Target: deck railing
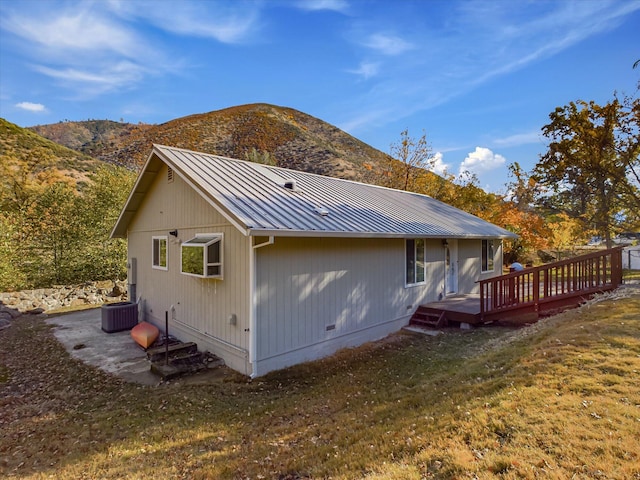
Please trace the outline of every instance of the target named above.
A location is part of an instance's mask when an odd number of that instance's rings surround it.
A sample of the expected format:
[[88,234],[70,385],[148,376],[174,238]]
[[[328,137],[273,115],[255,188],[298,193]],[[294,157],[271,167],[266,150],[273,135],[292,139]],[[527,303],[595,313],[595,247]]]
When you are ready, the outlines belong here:
[[622,247],[592,253],[565,260],[527,269],[480,281],[481,319],[499,316],[503,313],[519,311],[537,315],[547,306],[552,309],[555,305],[568,304],[594,293],[616,289],[622,282]]

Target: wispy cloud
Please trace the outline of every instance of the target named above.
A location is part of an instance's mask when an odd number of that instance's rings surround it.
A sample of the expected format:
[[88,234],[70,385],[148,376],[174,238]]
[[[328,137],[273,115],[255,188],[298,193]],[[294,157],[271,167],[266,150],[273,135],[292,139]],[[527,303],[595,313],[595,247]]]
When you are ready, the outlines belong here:
[[72,68],[52,68],[44,66],[35,66],[34,69],[47,76],[57,80],[66,86],[76,85],[80,90],[77,95],[79,97],[100,95],[118,89],[126,88],[141,81],[145,74],[144,68],[130,62],[123,61],[116,64],[110,65],[103,68],[86,69]]
[[[507,75],[560,53],[586,39],[617,27],[629,13],[640,9],[640,1],[609,1],[598,2],[575,1],[559,2],[455,2],[448,13],[447,23],[431,29],[423,27],[422,19],[392,18],[379,18],[376,25],[371,19],[365,27],[370,31],[389,31],[403,26],[403,37],[378,33],[354,38],[353,42],[384,55],[403,60],[385,68],[385,75],[358,98],[354,98],[350,110],[356,119],[366,117],[375,125],[398,120],[443,104],[468,93],[488,82]],[[525,141],[524,137],[513,137],[510,142]],[[385,117],[374,117],[374,112],[385,112]],[[366,28],[360,27],[356,33],[361,33]],[[342,123],[350,124],[352,120],[347,119]],[[410,55],[399,55],[410,51]]]
[[368,79],[377,75],[379,71],[380,67],[380,62],[361,62],[358,68],[353,70],[348,70],[349,72],[362,77],[365,79]]
[[173,75],[181,73],[187,62],[179,57],[170,57],[165,46],[145,28],[150,25],[175,35],[210,38],[221,43],[239,43],[257,32],[258,3],[181,2],[179,9],[169,2],[158,2],[109,0],[104,2],[87,2],[57,3],[53,9],[48,2],[30,3],[32,8],[21,8],[22,4],[17,3],[3,10],[0,28],[12,34],[16,45],[27,57],[33,70],[56,80],[56,84],[73,92],[73,98],[89,98],[117,90],[135,88],[152,76]]
[[502,166],[506,163],[506,158],[499,154],[496,154],[488,148],[480,147],[476,147],[474,151],[469,153],[459,167],[459,174],[464,174],[465,172],[476,173],[476,174],[493,170]]
[[349,9],[349,3],[345,0],[300,0],[296,5],[301,9],[311,11],[318,11],[327,10],[334,11],[342,13],[346,13]]
[[379,33],[375,33],[365,38],[362,43],[363,45],[384,55],[395,56],[403,53],[414,48],[412,44],[397,36]]
[[21,13],[10,13],[2,23],[2,28],[15,34],[35,46],[39,47],[39,51],[56,61],[67,61],[74,58],[79,54],[89,53],[95,56],[109,52],[127,58],[132,58],[147,53],[144,40],[129,29],[116,23],[99,12],[94,12],[86,9],[81,10],[49,12]]
[[259,14],[260,10],[257,3],[237,2],[221,2],[181,1],[178,8],[173,2],[165,2],[138,0],[134,2],[127,0],[113,0],[110,4],[112,11],[125,18],[136,19],[150,23],[159,29],[179,35],[206,38],[210,38],[223,43],[240,43],[255,35],[259,27]]
[[492,142],[495,146],[504,147],[510,147],[526,145],[531,144],[541,143],[541,134],[539,130],[518,134],[496,139]]
[[15,105],[16,108],[27,111],[37,113],[44,113],[48,111],[46,107],[42,104],[38,103],[26,102],[20,102]]

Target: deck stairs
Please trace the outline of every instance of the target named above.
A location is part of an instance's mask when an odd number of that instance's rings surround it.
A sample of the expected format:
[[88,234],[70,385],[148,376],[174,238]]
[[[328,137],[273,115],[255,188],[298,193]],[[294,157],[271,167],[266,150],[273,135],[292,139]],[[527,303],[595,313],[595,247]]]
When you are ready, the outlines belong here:
[[163,344],[147,349],[147,358],[151,365],[150,370],[161,378],[164,382],[184,375],[196,373],[202,370],[225,364],[221,359],[207,352],[199,352],[196,343],[190,342],[169,341],[168,345]]
[[425,328],[441,328],[448,325],[448,321],[446,315],[446,311],[435,308],[431,308],[427,306],[419,306],[410,319],[410,325]]

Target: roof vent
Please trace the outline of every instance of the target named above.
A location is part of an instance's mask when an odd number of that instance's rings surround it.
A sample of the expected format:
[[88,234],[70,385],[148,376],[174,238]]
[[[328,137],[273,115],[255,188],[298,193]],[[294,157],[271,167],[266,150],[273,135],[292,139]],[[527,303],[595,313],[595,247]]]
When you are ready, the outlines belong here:
[[292,179],[287,179],[289,180],[285,180],[283,186],[288,189],[294,191],[298,191],[296,180]]
[[329,211],[324,207],[319,206],[314,208],[315,212],[321,216],[327,216],[329,213]]

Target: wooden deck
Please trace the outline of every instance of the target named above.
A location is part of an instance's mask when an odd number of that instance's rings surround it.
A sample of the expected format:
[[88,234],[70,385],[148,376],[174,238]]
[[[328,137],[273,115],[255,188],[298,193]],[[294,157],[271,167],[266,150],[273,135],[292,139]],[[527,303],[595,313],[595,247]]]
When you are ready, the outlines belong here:
[[467,294],[465,295],[456,295],[447,297],[439,301],[432,302],[419,306],[411,319],[410,324],[418,326],[439,328],[447,325],[451,322],[461,323],[476,324],[481,323],[480,310],[480,294]]
[[457,295],[419,306],[410,321],[410,325],[439,328],[447,325],[451,322],[465,323],[473,325],[493,322],[518,323],[532,322],[543,316],[577,306],[595,294],[616,289],[622,282],[622,249],[619,247],[592,253],[480,281],[480,295]]

